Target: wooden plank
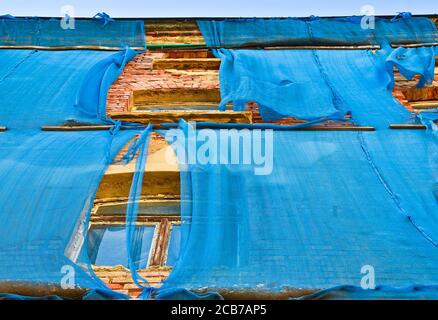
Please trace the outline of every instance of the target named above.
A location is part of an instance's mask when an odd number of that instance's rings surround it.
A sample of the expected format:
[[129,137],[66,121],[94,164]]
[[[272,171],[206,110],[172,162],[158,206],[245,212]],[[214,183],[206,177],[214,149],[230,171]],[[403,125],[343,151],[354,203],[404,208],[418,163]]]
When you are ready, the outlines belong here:
[[142,105],[145,109],[147,105],[150,104],[154,107],[157,105],[175,104],[181,103],[182,106],[187,103],[201,105],[205,103],[214,103],[218,106],[221,100],[219,88],[208,89],[204,88],[179,88],[175,89],[163,88],[165,89],[137,90],[133,91],[133,100],[134,106]]
[[310,127],[306,127],[294,129],[291,130],[300,131],[375,131],[375,127],[369,126],[311,126]]
[[[249,124],[247,127],[243,124],[217,123],[204,123],[200,122],[196,124],[197,128],[201,129],[205,128],[224,129],[241,128],[260,129],[262,130],[269,129],[281,131],[376,131],[375,127],[369,126],[336,125],[325,126],[321,125],[316,125],[305,127],[296,127],[293,125],[283,125],[268,123],[263,123]],[[166,128],[173,127],[171,126],[166,126]],[[295,124],[299,126],[299,123]],[[174,125],[177,126],[177,124]]]
[[267,50],[368,50],[376,50],[380,49],[380,45],[352,45],[348,46],[330,45],[287,45],[281,46],[258,44],[253,45],[233,46],[209,46],[202,44],[182,44],[174,43],[172,44],[166,43],[160,44],[156,43],[154,44],[147,44],[147,48],[151,50],[186,50],[213,49],[236,49]]
[[64,126],[60,125],[62,126],[45,126],[41,127],[42,131],[95,131],[108,130],[112,128],[114,126],[108,125],[86,125],[68,126]]
[[13,294],[26,296],[41,297],[50,295],[54,295],[66,298],[73,299],[81,299],[86,292],[86,289],[79,288],[69,289],[64,289],[60,286],[55,284],[48,284],[38,283],[27,281],[0,281],[0,292],[9,294]]
[[415,101],[409,102],[409,105],[414,109],[428,109],[437,108],[438,106],[438,100],[429,100],[427,101]]
[[390,124],[390,129],[410,129],[419,130],[423,130],[427,128],[425,125],[419,124]]
[[157,125],[164,123],[176,123],[181,119],[185,119],[186,121],[207,122],[232,123],[252,123],[252,113],[246,111],[242,112],[228,111],[195,111],[197,110],[191,111],[183,110],[181,111],[175,110],[169,111],[149,111],[127,112],[113,112],[109,114],[112,119],[146,124],[151,123]]
[[380,45],[350,45],[346,46],[328,45],[299,45],[295,46],[267,46],[262,48],[265,50],[376,50],[380,49]]
[[220,59],[212,58],[203,58],[187,59],[181,58],[179,59],[154,59],[153,64],[153,69],[162,70],[171,69],[184,70],[193,69],[214,70],[218,70],[220,65]]
[[403,47],[410,48],[423,47],[438,46],[438,42],[433,42],[435,43],[418,43],[402,44],[398,44],[390,45],[394,48]]
[[[140,115],[142,116],[122,113],[119,116],[115,115],[111,116],[114,119],[140,123],[155,123],[158,128],[161,123],[177,123],[179,119],[184,118],[188,121],[202,122],[206,122],[205,120],[201,121],[196,121],[189,117],[170,116],[169,118],[164,118],[163,115],[154,119],[149,116],[151,115]],[[285,126],[278,125],[278,129],[281,130],[283,126],[284,130],[303,131],[375,131],[375,127],[369,126],[319,126],[321,125],[297,128],[289,128]],[[46,126],[42,127],[42,131],[89,131],[108,130],[113,126],[101,125],[94,126]],[[418,127],[414,127],[418,125],[391,125],[391,129],[424,129],[426,126]],[[240,120],[249,121],[248,117],[242,117],[242,119],[236,118],[223,122],[214,122],[219,124],[221,123],[228,124],[237,123],[250,124],[251,122],[235,122]],[[259,123],[253,128],[262,128],[263,124]],[[202,124],[202,128],[208,128],[208,125]],[[201,114],[197,116],[205,117],[205,114]],[[213,122],[210,120],[218,120],[209,118],[209,122]],[[220,112],[222,115],[224,112]],[[247,113],[246,111],[241,113]],[[265,124],[268,126],[271,124]]]

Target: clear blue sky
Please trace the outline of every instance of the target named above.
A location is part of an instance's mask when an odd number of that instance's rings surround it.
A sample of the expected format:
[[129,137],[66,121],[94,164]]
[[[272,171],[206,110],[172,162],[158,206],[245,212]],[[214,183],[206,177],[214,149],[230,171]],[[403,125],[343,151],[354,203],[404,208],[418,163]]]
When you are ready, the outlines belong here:
[[438,14],[438,0],[382,0],[378,1],[342,0],[335,1],[325,0],[244,0],[145,0],[11,0],[0,0],[0,14],[10,14],[18,16],[24,15],[37,16],[60,16],[60,8],[65,5],[72,5],[75,9],[75,15],[87,17],[102,10],[114,17],[198,17],[207,16],[211,17],[242,16],[299,16],[318,15],[322,16],[333,15],[361,15],[361,7],[365,5],[372,5],[375,9],[377,15],[390,15],[403,11],[408,11],[419,14]]

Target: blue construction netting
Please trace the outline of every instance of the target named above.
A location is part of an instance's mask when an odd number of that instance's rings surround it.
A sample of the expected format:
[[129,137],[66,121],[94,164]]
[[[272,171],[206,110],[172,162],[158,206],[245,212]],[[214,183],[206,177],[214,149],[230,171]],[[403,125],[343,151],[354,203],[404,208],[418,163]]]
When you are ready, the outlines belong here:
[[379,45],[383,41],[387,41],[392,44],[433,43],[438,42],[438,32],[435,24],[429,18],[413,17],[407,12],[390,19],[376,17],[372,18],[359,16],[340,18],[321,18],[317,17],[303,18],[275,18],[269,19],[253,18],[231,19],[199,20],[198,25],[209,47],[232,47],[255,46],[298,45]]
[[[261,125],[200,123],[198,131],[182,121],[179,128],[161,132],[176,149],[181,172],[181,251],[172,273],[160,289],[149,287],[143,279],[137,283],[143,290],[142,298],[148,298],[154,290],[157,298],[219,298],[217,294],[199,296],[189,290],[208,289],[225,293],[246,291],[276,294],[293,294],[313,290],[319,293],[303,298],[437,298],[438,275],[435,266],[438,261],[437,153],[438,145],[435,131],[395,131],[388,128],[390,124],[426,123],[430,129],[435,128],[436,113],[432,112],[415,117],[391,96],[395,66],[407,79],[420,74],[419,87],[432,82],[436,49],[432,47],[391,49],[386,38],[380,51],[320,50],[295,50],[269,51],[220,49],[215,53],[222,58],[220,74],[223,107],[229,101],[233,101],[235,110],[242,110],[247,101],[259,102],[263,119],[276,119],[286,116],[295,116],[312,121],[296,126]],[[344,120],[344,114],[351,114],[353,123],[377,127],[375,132],[290,131],[330,119]],[[255,145],[266,147],[265,160],[271,155],[271,173],[256,175],[259,163],[232,163],[229,157],[237,150],[238,158],[250,154]],[[360,289],[364,266],[371,266],[375,272],[376,290]],[[136,221],[136,208],[130,207],[128,221]],[[274,129],[270,138],[254,129]],[[243,141],[247,136],[252,143],[244,142],[237,147],[229,141]],[[131,190],[131,198],[135,199],[138,187]],[[204,162],[197,162],[200,151]],[[136,279],[136,270],[130,269]]]
[[[0,50],[0,83],[2,87],[3,101],[0,110],[0,124],[11,129],[25,129],[38,128],[44,125],[57,125],[69,120],[79,122],[102,122],[106,117],[105,113],[107,92],[116,75],[120,73],[126,64],[136,53],[131,50],[126,50],[116,53],[97,51],[78,50],[72,51],[56,51],[50,52],[34,50],[11,50]],[[29,83],[32,79],[32,90],[27,94],[22,94],[29,89]],[[37,75],[46,75],[38,78]]]
[[264,121],[276,120],[288,116],[311,120],[326,116],[351,113],[353,120],[362,125],[386,126],[392,123],[409,123],[417,120],[392,96],[394,66],[398,68],[404,76],[410,79],[415,75],[421,75],[419,86],[429,84],[433,81],[436,51],[434,47],[406,48],[391,49],[387,45],[381,50],[375,51],[367,50],[241,50],[220,49],[214,51],[217,57],[221,58],[220,76],[221,98],[220,110],[224,110],[228,102],[233,102],[233,109],[241,112],[249,101],[256,102],[259,106],[260,114]]
[[[182,240],[180,257],[171,274],[158,293],[158,298],[192,297],[185,289],[209,288],[224,293],[246,290],[273,293],[283,293],[293,289],[327,290],[309,298],[404,298],[437,298],[438,274],[435,269],[438,245],[437,166],[438,145],[436,131],[398,131],[389,129],[390,124],[426,123],[433,130],[436,113],[428,112],[417,117],[406,110],[392,95],[394,65],[407,79],[420,74],[419,86],[431,83],[436,52],[434,47],[392,49],[384,43],[378,52],[363,50],[293,50],[271,51],[221,49],[216,52],[222,59],[220,74],[223,107],[227,101],[233,101],[236,110],[242,110],[247,101],[259,102],[263,119],[277,119],[287,115],[311,120],[306,126],[349,113],[356,124],[374,126],[376,132],[311,132],[289,131],[295,127],[285,127],[285,132],[274,125],[244,125],[200,123],[202,129],[194,130],[184,122],[180,124],[180,131],[164,133],[180,156],[182,211]],[[236,151],[229,141],[237,141],[247,135],[254,141],[272,151],[272,173],[257,176],[254,163],[208,162],[189,162],[190,146],[199,154],[216,159]],[[360,290],[362,266],[373,266],[378,289],[364,292]],[[265,140],[253,129],[274,129],[272,139]],[[247,142],[236,147],[241,156],[251,152],[252,144]],[[173,139],[184,132],[185,145],[181,146]]]
[[[0,197],[0,231],[2,235],[0,242],[0,287],[4,290],[15,290],[24,287],[40,288],[41,292],[62,288],[100,291],[106,298],[125,296],[113,292],[95,276],[91,267],[87,251],[88,222],[96,191],[106,169],[121,149],[138,134],[145,133],[141,126],[128,125],[131,130],[122,130],[121,123],[107,119],[105,114],[106,96],[110,85],[119,75],[127,62],[137,53],[127,48],[116,53],[101,51],[68,50],[60,51],[16,50],[6,49],[0,50],[0,93],[2,97],[0,112],[0,125],[7,127],[7,131],[0,134],[0,175],[2,182]],[[96,33],[85,27],[103,22],[85,21],[82,25],[82,36],[73,40],[85,44],[102,44],[118,46],[135,45],[132,40],[139,22],[133,21],[128,23],[121,29],[103,29]],[[41,132],[42,126],[63,124],[67,122],[74,123],[113,124],[112,130],[103,131],[65,132]],[[34,24],[44,25],[48,21],[29,19],[22,26],[33,28]],[[56,31],[48,28],[44,42],[57,37]],[[13,27],[17,34],[23,30]],[[128,38],[123,29],[130,30]],[[85,298],[96,298],[91,293]],[[60,44],[51,42],[50,46]]]
[[[276,107],[267,97],[259,96],[267,106],[268,115],[297,113],[312,120],[308,125],[350,113],[356,123],[376,126],[377,132],[339,132],[228,130],[219,135],[221,129],[200,131],[183,122],[175,133],[186,145],[173,144],[180,158],[182,213],[181,253],[172,273],[161,289],[151,288],[137,272],[135,256],[136,219],[151,128],[121,131],[121,124],[106,119],[104,110],[107,89],[135,53],[129,50],[116,53],[84,51],[43,52],[32,50],[0,50],[0,92],[3,98],[0,113],[0,125],[8,125],[9,131],[0,134],[0,177],[2,181],[0,224],[0,288],[5,283],[56,286],[62,284],[68,272],[74,271],[73,288],[95,289],[108,298],[116,296],[93,274],[86,245],[88,220],[96,189],[105,169],[123,145],[136,137],[122,160],[129,161],[138,156],[126,216],[126,240],[128,264],[135,282],[143,291],[142,298],[148,298],[155,290],[158,298],[220,298],[217,294],[197,295],[187,290],[207,288],[224,292],[246,290],[274,293],[298,289],[315,290],[326,289],[313,298],[360,298],[361,269],[365,265],[374,267],[378,290],[366,290],[367,297],[383,297],[435,298],[438,282],[437,158],[438,150],[436,131],[393,131],[386,128],[389,123],[408,123],[416,119],[390,96],[392,66],[396,65],[407,78],[420,72],[422,85],[429,82],[433,49],[384,49],[376,53],[368,51],[313,51],[245,53],[221,50],[224,55],[242,57],[240,71],[248,68],[262,80],[269,65],[272,76],[262,83],[252,83],[251,74],[241,86],[254,94],[253,88],[271,87],[275,101],[282,103],[283,96],[274,86],[287,87],[286,97],[310,99],[294,88],[296,81],[305,75],[303,69],[310,69],[306,82],[319,95],[294,107]],[[40,132],[41,125],[60,124],[68,120],[114,124],[113,130],[98,132]],[[189,163],[181,153],[192,145],[196,153],[202,149],[204,158],[227,153],[227,162]],[[250,154],[257,145],[268,152],[261,155],[263,163],[230,163],[228,156],[238,151],[240,155]],[[435,128],[436,113],[425,113],[418,118],[431,129]],[[246,135],[253,144],[227,145],[225,141],[238,140]],[[257,176],[260,165],[266,165],[273,170]],[[206,150],[206,137],[212,149]],[[237,78],[231,69],[230,79]],[[222,82],[229,79],[221,75]]]
[[[398,296],[437,298],[438,273],[435,266],[438,261],[437,234],[437,199],[433,191],[433,185],[437,180],[437,155],[438,147],[435,134],[424,131],[392,131],[386,128],[375,132],[339,132],[273,131],[271,140],[253,130],[209,130],[195,130],[183,123],[178,131],[164,133],[180,156],[182,211],[182,239],[180,257],[173,271],[160,290],[158,297],[175,297],[175,288],[193,289],[208,288],[224,293],[249,290],[274,294],[296,289],[312,290],[325,289],[342,285],[360,287],[362,277],[361,268],[367,265],[374,266],[376,285],[387,287],[377,290],[366,291],[367,298],[384,298],[400,287],[408,287],[407,292],[399,291]],[[225,162],[214,162],[215,155],[233,155],[232,143],[225,144],[225,139],[237,141],[246,135],[272,151],[272,173],[257,176],[254,164],[231,164],[230,158]],[[211,163],[189,162],[190,146],[194,146],[197,156],[200,151],[211,159]],[[242,142],[239,153],[251,154],[251,144]],[[180,137],[184,131],[185,146],[170,138]]]
[[144,22],[140,20],[134,20],[112,19],[104,14],[98,14],[92,19],[75,19],[68,16],[62,19],[56,18],[47,19],[39,18],[16,18],[9,16],[0,16],[0,47],[80,47],[84,48],[92,46],[97,47],[120,48],[126,46],[138,49],[145,49],[145,41]]

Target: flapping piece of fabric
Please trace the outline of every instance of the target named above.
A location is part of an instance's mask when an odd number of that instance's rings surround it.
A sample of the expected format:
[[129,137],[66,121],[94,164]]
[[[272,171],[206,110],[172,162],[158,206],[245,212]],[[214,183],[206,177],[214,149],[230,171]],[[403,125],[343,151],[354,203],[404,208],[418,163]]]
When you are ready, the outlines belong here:
[[391,95],[394,84],[394,67],[400,70],[401,74],[410,80],[415,75],[420,75],[419,87],[430,84],[434,76],[436,47],[404,48],[393,49],[385,45],[382,50],[375,52],[367,50],[277,50],[236,50],[222,49],[213,51],[221,60],[220,74],[221,100],[220,109],[224,110],[228,102],[233,102],[234,111],[243,111],[248,102],[257,102],[261,117],[266,121],[277,120],[286,117],[294,117],[306,120],[312,120],[341,113],[351,113],[353,121],[358,124],[385,127],[392,123],[412,123],[417,118],[411,114]]
[[429,130],[438,131],[437,123],[438,119],[438,108],[434,108],[436,109],[429,110],[428,112],[421,112],[418,116],[422,124],[424,124]]
[[107,94],[111,85],[117,78],[119,76],[126,65],[136,54],[138,53],[131,49],[127,48],[125,50],[115,53],[100,61],[92,67],[86,75],[81,87],[78,92],[75,105],[81,112],[91,117],[106,120],[106,110]]
[[388,70],[388,72],[391,76],[391,81],[388,87],[391,91],[394,86],[394,79],[393,72],[395,66],[405,78],[409,80],[413,79],[417,74],[420,78],[417,87],[420,88],[431,84],[434,79],[435,59],[436,51],[434,47],[405,48],[401,47],[392,51],[386,59],[386,63]]
[[100,12],[102,13],[98,13],[91,19],[98,21],[99,21],[104,24],[102,25],[106,25],[110,22],[115,21],[109,15],[104,12]]

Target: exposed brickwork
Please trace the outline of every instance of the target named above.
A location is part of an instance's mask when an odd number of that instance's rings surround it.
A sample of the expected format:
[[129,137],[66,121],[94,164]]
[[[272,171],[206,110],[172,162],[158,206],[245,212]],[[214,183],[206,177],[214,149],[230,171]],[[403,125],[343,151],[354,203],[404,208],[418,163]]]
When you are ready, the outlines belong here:
[[133,103],[132,98],[132,93],[137,90],[166,89],[192,88],[203,89],[218,89],[219,85],[218,72],[210,70],[207,73],[202,70],[192,70],[188,71],[174,70],[154,70],[152,66],[154,57],[161,59],[165,57],[165,52],[150,52],[150,51],[138,55],[128,64],[120,77],[111,87],[108,94],[107,107],[107,112],[124,112],[129,110]]
[[[142,291],[133,283],[130,272],[129,270],[122,266],[117,266],[115,267],[95,267],[94,270],[99,277],[101,279],[112,289],[121,293],[127,294],[133,297],[137,297]],[[139,274],[147,280],[150,286],[158,288],[161,286],[163,281],[167,278],[170,273],[170,268],[164,267],[159,268],[150,268],[144,271],[140,271]]]
[[437,74],[435,80],[432,85],[433,86],[428,86],[420,89],[415,87],[415,82],[409,81],[411,82],[406,82],[398,85],[398,88],[403,95],[405,96],[408,101],[417,101],[438,100],[438,76]]
[[[219,78],[217,70],[153,70],[153,63],[154,59],[196,59],[211,58],[212,54],[206,50],[176,50],[172,51],[164,52],[151,51],[140,54],[129,63],[120,77],[113,85],[110,90],[108,95],[107,108],[108,112],[128,112],[133,105],[132,93],[136,90],[177,89],[187,88],[208,89],[219,89]],[[416,88],[416,81],[408,81],[402,80],[402,76],[396,75],[396,85],[392,95],[411,111],[409,101],[428,100],[438,100],[438,75],[432,86],[421,89]],[[256,103],[249,103],[248,108],[253,114],[253,120],[256,124],[262,122]],[[272,122],[279,124],[291,124],[303,122],[293,118],[284,118],[284,119]]]

